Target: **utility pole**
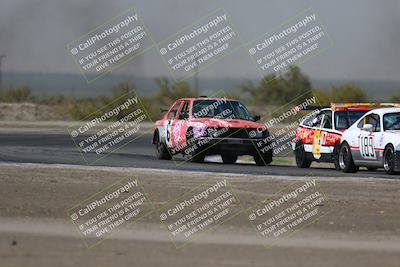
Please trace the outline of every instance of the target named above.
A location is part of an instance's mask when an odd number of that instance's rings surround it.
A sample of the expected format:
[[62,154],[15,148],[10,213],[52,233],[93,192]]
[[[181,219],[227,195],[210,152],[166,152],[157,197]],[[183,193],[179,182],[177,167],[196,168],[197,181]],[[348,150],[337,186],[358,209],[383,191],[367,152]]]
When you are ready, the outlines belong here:
[[5,59],[5,55],[0,55],[0,93],[1,95],[3,90],[2,75],[2,61],[4,57]]

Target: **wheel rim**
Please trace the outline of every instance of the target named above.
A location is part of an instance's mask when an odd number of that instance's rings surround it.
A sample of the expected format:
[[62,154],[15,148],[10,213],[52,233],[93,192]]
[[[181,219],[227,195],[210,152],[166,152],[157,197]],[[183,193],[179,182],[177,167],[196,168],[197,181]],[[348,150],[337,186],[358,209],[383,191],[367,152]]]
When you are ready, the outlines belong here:
[[345,169],[346,165],[346,159],[347,161],[349,151],[347,147],[345,145],[341,150],[339,154],[339,165],[341,169]]
[[159,138],[157,138],[156,143],[156,148],[158,153],[161,153],[162,151],[162,144],[159,140]]
[[157,142],[156,148],[157,146],[157,151],[160,153],[162,150],[162,144],[159,142]]
[[394,155],[393,151],[391,147],[389,147],[386,151],[384,158],[384,168],[386,171],[390,171],[392,168],[393,157]]

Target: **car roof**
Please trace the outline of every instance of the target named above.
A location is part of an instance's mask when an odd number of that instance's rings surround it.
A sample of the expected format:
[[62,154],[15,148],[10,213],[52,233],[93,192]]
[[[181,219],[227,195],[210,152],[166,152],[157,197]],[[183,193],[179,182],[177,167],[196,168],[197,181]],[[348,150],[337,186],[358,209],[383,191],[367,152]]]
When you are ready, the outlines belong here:
[[319,110],[322,111],[327,111],[338,112],[342,112],[346,111],[347,113],[347,111],[351,113],[352,112],[366,111],[370,111],[372,109],[369,109],[361,107],[357,107],[353,108],[338,108],[334,109],[330,108],[323,108]]
[[400,112],[400,108],[380,108],[372,110],[367,113],[368,114],[375,113],[373,114],[383,115],[389,113],[391,113]]
[[193,98],[193,97],[191,98],[181,98],[176,101],[180,100],[183,101],[202,100],[200,101],[209,100],[218,100],[235,101],[239,101],[235,99],[224,98],[220,97],[220,98],[202,97]]

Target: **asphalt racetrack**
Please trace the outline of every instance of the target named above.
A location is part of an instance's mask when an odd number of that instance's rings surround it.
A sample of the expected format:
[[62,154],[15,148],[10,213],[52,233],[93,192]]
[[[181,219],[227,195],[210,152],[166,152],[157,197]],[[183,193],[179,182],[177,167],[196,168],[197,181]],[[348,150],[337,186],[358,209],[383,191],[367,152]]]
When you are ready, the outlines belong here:
[[[397,177],[387,175],[383,170],[371,171],[361,168],[359,172],[355,174],[345,174],[339,171],[333,170],[333,164],[323,164],[313,163],[310,169],[300,169],[293,165],[282,163],[278,164],[274,163],[268,166],[257,166],[251,162],[228,164],[222,164],[218,157],[208,157],[204,163],[194,163],[188,162],[182,157],[169,161],[155,159],[154,147],[151,143],[152,134],[145,134],[135,140],[124,147],[91,165],[94,166],[127,167],[176,170],[197,171],[221,173],[233,173],[259,175],[280,175],[299,176],[310,175],[330,177],[364,177],[387,178],[395,178]],[[54,133],[43,133],[42,130],[30,131],[12,131],[0,133],[0,161],[5,162],[32,163],[59,164],[88,165],[83,159],[71,138],[67,133],[58,132]],[[89,162],[94,161],[96,157],[95,153],[88,153],[86,156]],[[81,136],[82,139],[86,136]]]
[[[118,151],[90,166],[85,162],[68,134],[61,129],[18,128],[2,128],[0,139],[0,266],[38,266],[42,267],[59,266],[217,266],[302,266],[307,267],[328,266],[399,266],[400,245],[399,210],[400,205],[398,176],[390,176],[381,171],[374,172],[363,170],[351,175],[335,171],[330,164],[313,164],[310,169],[298,169],[290,158],[279,158],[270,166],[257,166],[249,160],[234,164],[222,164],[217,157],[207,158],[205,163],[191,163],[179,158],[174,161],[162,161],[155,158],[150,133],[142,136]],[[150,201],[141,206],[146,215],[132,223],[123,225],[108,238],[92,248],[88,249],[66,211],[87,199],[97,195],[127,175],[135,175],[147,191]],[[179,240],[174,244],[167,229],[161,225],[159,212],[211,179],[228,182],[238,201],[229,205],[228,209],[234,216],[221,224],[206,230],[191,240]],[[260,238],[249,220],[252,208],[268,200],[279,198],[282,190],[294,183],[300,183],[315,178],[318,182],[318,189],[327,197],[317,207],[320,217],[307,221],[308,225],[295,230],[294,234],[280,239],[273,245]],[[94,152],[88,159],[95,159]],[[177,250],[176,245],[183,246]]]

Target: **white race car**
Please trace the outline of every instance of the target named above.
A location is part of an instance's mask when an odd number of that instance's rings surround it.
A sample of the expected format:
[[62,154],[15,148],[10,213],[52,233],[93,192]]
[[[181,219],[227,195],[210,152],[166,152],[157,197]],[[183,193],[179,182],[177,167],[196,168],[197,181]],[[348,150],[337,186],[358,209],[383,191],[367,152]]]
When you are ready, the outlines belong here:
[[341,144],[339,152],[339,166],[342,171],[348,173],[353,173],[357,172],[360,166],[366,167],[370,170],[374,170],[383,167],[388,174],[394,174],[400,171],[400,108],[380,108],[368,112],[358,120],[349,128],[343,134],[341,140]]

